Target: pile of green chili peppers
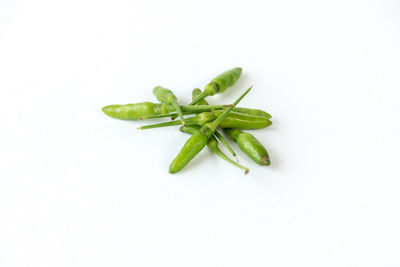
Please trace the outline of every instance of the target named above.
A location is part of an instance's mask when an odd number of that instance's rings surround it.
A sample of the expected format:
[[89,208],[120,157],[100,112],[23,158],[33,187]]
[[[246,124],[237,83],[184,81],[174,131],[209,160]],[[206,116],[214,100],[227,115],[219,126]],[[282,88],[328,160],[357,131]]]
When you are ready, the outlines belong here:
[[[219,149],[219,141],[238,162],[236,154],[225,138],[217,129],[221,129],[225,134],[236,143],[241,150],[252,160],[260,165],[270,166],[270,159],[268,153],[264,146],[257,140],[255,136],[241,130],[258,129],[266,128],[271,125],[271,115],[262,110],[240,107],[235,107],[253,87],[248,88],[234,103],[226,105],[209,105],[205,98],[224,92],[235,84],[242,74],[242,69],[238,67],[224,72],[213,79],[205,86],[203,91],[197,88],[192,91],[192,102],[188,105],[179,105],[177,98],[171,90],[158,86],[154,88],[153,92],[159,103],[146,102],[122,105],[109,105],[102,108],[103,112],[110,117],[127,120],[139,120],[159,118],[171,118],[171,121],[142,126],[138,129],[149,129],[169,126],[180,125],[180,131],[191,135],[177,156],[171,163],[169,169],[169,173],[176,173],[182,169],[206,146],[217,155],[233,165],[243,170],[247,174],[249,169],[241,165],[230,158]],[[178,116],[180,120],[175,120]],[[194,115],[189,117],[185,115]]]

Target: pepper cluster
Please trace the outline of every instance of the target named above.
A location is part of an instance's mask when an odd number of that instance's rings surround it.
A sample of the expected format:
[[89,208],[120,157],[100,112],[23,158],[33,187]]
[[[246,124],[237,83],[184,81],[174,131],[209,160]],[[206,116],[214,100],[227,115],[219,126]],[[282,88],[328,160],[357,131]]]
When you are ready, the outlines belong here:
[[[219,149],[218,139],[237,160],[236,154],[224,137],[216,128],[220,128],[232,139],[247,156],[259,165],[270,166],[270,159],[267,151],[263,145],[251,134],[240,130],[257,129],[266,128],[273,123],[270,121],[271,115],[264,111],[259,109],[253,109],[236,106],[253,87],[248,88],[233,104],[225,105],[209,105],[205,98],[213,95],[217,93],[222,93],[235,84],[242,72],[242,68],[234,68],[219,75],[206,85],[203,91],[197,88],[192,91],[192,102],[188,105],[179,105],[177,98],[171,90],[158,86],[153,89],[153,93],[160,103],[145,102],[133,104],[119,105],[109,105],[102,108],[103,112],[110,117],[127,120],[139,120],[170,117],[172,121],[138,127],[141,129],[149,129],[177,125],[181,125],[180,130],[185,133],[188,133],[192,135],[185,144],[180,152],[170,165],[169,170],[170,173],[176,173],[182,169],[206,146],[216,154],[228,162],[248,173],[249,169],[232,160]],[[183,116],[192,114],[195,116],[187,117]],[[179,116],[180,120],[174,120]]]

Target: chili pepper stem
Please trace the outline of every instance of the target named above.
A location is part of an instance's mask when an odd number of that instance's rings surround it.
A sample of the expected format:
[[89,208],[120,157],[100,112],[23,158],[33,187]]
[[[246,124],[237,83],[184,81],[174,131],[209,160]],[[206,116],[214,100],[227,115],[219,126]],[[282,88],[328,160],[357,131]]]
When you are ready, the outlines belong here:
[[[216,130],[214,134],[220,141],[225,147],[233,156],[238,163],[238,157],[237,159],[236,154],[232,148],[228,143],[222,134],[221,134]],[[192,100],[193,100],[202,92],[201,89],[197,88],[192,91]],[[201,99],[196,105],[198,106],[202,104],[203,105],[209,105],[207,101],[205,99]]]
[[232,110],[248,93],[252,88],[254,86],[250,86],[236,101],[232,104],[233,106],[227,109],[213,121],[204,125],[201,129],[200,131],[201,131],[209,138],[214,133],[216,129],[222,121],[226,119],[226,118]]
[[[234,162],[221,151],[218,146],[218,142],[216,138],[213,136],[209,139],[208,140],[207,145],[210,150],[229,163],[234,165],[235,166],[244,170],[246,175],[247,171],[248,173],[248,168]],[[199,126],[187,126],[185,127],[180,127],[179,129],[181,132],[188,133],[192,135],[198,132],[200,128]]]
[[218,139],[230,153],[238,162],[238,159],[236,155],[236,154],[232,148],[227,142],[226,140],[221,133],[220,133],[216,130],[214,133],[214,134]]
[[[209,111],[228,108],[232,106],[232,104],[226,104],[224,105],[213,105],[211,106],[207,105],[187,106],[180,106],[181,109],[183,114],[187,115],[191,114],[195,114]],[[164,114],[161,114],[145,116],[140,117],[140,120],[156,118],[170,117],[174,120],[179,115],[176,113],[168,113]]]
[[196,105],[197,103],[208,96],[212,96],[213,95],[217,92],[218,92],[218,86],[214,83],[210,82],[212,83],[207,84],[203,91],[197,96],[196,97],[189,105],[190,106]]
[[232,160],[223,153],[218,149],[212,151],[217,154],[217,155],[231,164],[243,170],[244,170],[245,173],[243,174],[247,174],[249,171],[249,169],[247,167],[243,166]]
[[173,99],[172,98],[171,103],[175,108],[175,109],[179,116],[180,117],[182,126],[186,125],[185,124],[185,121],[183,115],[182,110],[177,101],[175,100],[177,99]]
[[[225,119],[233,108],[232,106],[223,112],[220,116],[211,123],[208,123],[201,127],[200,130],[189,138],[179,153],[171,163],[169,169],[169,173],[175,173],[179,171],[185,167],[207,144],[208,140],[214,133],[219,124]],[[251,86],[233,103],[234,107],[251,89]]]
[[[140,120],[151,119],[156,118],[160,118],[169,117],[171,116],[171,113],[167,114],[160,114],[156,115],[144,116],[140,117]],[[177,113],[172,113],[172,114],[177,115]]]
[[225,104],[223,105],[193,105],[195,106],[189,105],[181,106],[183,112],[184,111],[191,111],[204,110],[208,111],[212,109],[221,109],[228,108],[234,106],[231,104]]
[[208,91],[204,90],[205,91],[201,92],[202,93],[198,95],[189,105],[190,106],[196,105],[197,103],[198,102],[203,99],[207,97],[208,96],[210,96],[210,93]]
[[[206,132],[211,131],[212,133],[211,135],[207,134],[209,139],[213,133],[214,134],[215,131],[219,124],[224,120],[225,120],[229,113],[230,113],[237,103],[239,103],[242,98],[251,90],[252,86],[250,86],[234,103],[217,117],[214,121],[204,125],[204,126],[209,125],[206,127],[211,129],[205,130],[207,129],[201,130]],[[163,127],[174,126],[178,125],[183,123],[179,120],[167,122],[149,125],[145,125],[140,127],[137,128],[143,130],[146,129],[150,129]]]
[[138,129],[144,130],[144,129],[161,128],[159,127],[175,126],[183,123],[179,120],[175,121],[173,121],[161,123],[149,125],[145,125],[137,128]]

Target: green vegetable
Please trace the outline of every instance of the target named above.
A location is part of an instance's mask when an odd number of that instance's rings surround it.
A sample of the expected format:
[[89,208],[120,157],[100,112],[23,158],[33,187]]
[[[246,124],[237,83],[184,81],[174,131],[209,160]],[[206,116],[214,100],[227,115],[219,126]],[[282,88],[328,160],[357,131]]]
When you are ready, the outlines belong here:
[[107,115],[111,117],[120,119],[131,120],[139,119],[143,116],[148,116],[156,114],[161,114],[161,104],[155,104],[151,102],[143,102],[141,103],[121,105],[109,105],[102,108],[102,111]]
[[[213,136],[212,136],[208,139],[207,146],[208,148],[220,157],[228,162],[233,165],[245,171],[246,175],[249,171],[249,169],[235,162],[225,155],[219,148],[217,139]],[[181,131],[187,133],[192,134],[192,135],[198,132],[200,128],[200,126],[185,126],[180,128]]]
[[[176,173],[182,169],[206,146],[220,157],[237,167],[242,169],[247,173],[248,169],[232,160],[219,149],[219,143],[220,141],[235,158],[236,154],[223,135],[217,131],[218,127],[222,128],[238,145],[243,152],[249,156],[252,160],[261,165],[270,165],[270,161],[268,153],[264,146],[251,134],[243,132],[240,130],[251,129],[261,129],[269,126],[273,123],[270,121],[271,115],[263,110],[259,109],[254,109],[236,106],[251,89],[251,87],[246,90],[233,104],[227,105],[209,105],[205,98],[225,91],[236,83],[242,73],[242,69],[238,67],[227,71],[219,75],[213,79],[205,86],[203,91],[197,87],[192,92],[192,102],[188,105],[179,105],[177,98],[171,90],[158,86],[153,89],[153,93],[160,103],[146,102],[122,105],[109,105],[102,108],[103,113],[111,117],[126,120],[140,120],[156,118],[171,118],[171,121],[142,126],[138,129],[150,129],[154,128],[178,125],[182,124],[181,131],[192,134],[179,153],[171,163],[169,167],[169,173]],[[179,116],[181,120],[174,120]],[[188,117],[185,115],[193,115]]]
[[[253,109],[241,107],[235,107],[233,110],[234,112],[257,116],[264,117],[268,119],[272,117],[270,114],[262,110],[258,109]],[[202,93],[201,89],[197,88],[195,88],[192,92],[192,100],[193,100],[199,96]],[[198,105],[208,105],[208,103],[205,99],[201,99],[195,104]]]
[[239,130],[233,129],[223,129],[238,145],[241,150],[250,158],[255,162],[260,165],[265,165],[270,166],[270,159],[267,151],[265,148],[252,134],[243,132]]
[[[220,125],[221,128],[247,129],[258,129],[265,128],[271,125],[272,123],[268,118],[238,113],[232,111]],[[222,114],[224,112],[221,110],[217,110],[212,112],[203,112],[193,117],[185,118],[186,125],[199,125],[201,126],[207,123],[212,121]],[[148,129],[178,125],[182,123],[178,120],[177,121],[173,121],[155,124],[142,126],[137,129]]]
[[[143,102],[139,103],[120,105],[109,105],[102,108],[102,111],[107,115],[111,117],[120,119],[129,120],[133,120],[154,118],[170,117],[176,113],[169,114],[175,111],[175,107],[168,105],[149,102]],[[205,105],[199,105],[197,106],[179,106],[184,114],[196,114],[202,112],[209,111],[213,109],[221,109],[231,106],[229,105],[215,105],[211,106]]]
[[270,114],[262,110],[258,109],[254,109],[239,107],[235,107],[234,110],[234,112],[241,113],[249,115],[257,116],[262,117],[269,119],[272,117]]
[[194,99],[190,105],[193,105],[208,96],[212,96],[217,93],[223,93],[228,88],[234,85],[239,78],[242,72],[241,68],[237,67],[237,68],[232,69],[225,72],[219,75],[215,78],[208,84],[205,86],[204,91]]
[[[220,141],[225,147],[236,159],[238,162],[238,157],[237,159],[236,154],[233,149],[226,140],[223,136],[222,134],[221,134],[216,130],[214,134]],[[192,99],[195,99],[200,93],[201,95],[201,90],[197,88],[192,91]],[[198,102],[198,104],[207,105],[208,105],[208,102],[204,99],[202,99],[202,100]],[[196,127],[191,127],[194,128]]]
[[[179,153],[176,157],[171,163],[169,169],[169,173],[175,173],[179,171],[185,167],[204,147],[208,143],[208,139],[213,135],[217,127],[224,121],[231,111],[232,111],[233,107],[230,107],[225,110],[218,118],[213,121],[202,126],[199,131],[192,135],[187,141]],[[235,107],[241,100],[252,88],[250,86],[233,104]]]
[[234,150],[233,149],[226,140],[223,135],[216,130],[214,133],[215,137],[218,138],[223,145],[229,152],[234,158],[235,156],[236,161],[239,161]]
[[[176,97],[171,90],[164,88],[160,86],[158,86],[153,89],[153,93],[156,97],[162,104],[167,105],[171,104],[175,109],[179,116],[183,125],[185,125],[183,114],[181,108],[178,103]],[[162,112],[166,113],[167,108],[165,108],[166,110],[162,110]]]
[[[133,120],[168,117],[172,117],[176,115],[175,111],[175,107],[171,105],[161,104],[149,102],[142,102],[140,103],[129,104],[121,105],[109,105],[102,108],[103,112],[110,117],[127,120]],[[231,105],[198,105],[194,106],[180,106],[183,114],[196,114],[204,112],[222,109],[229,107]],[[268,119],[272,117],[269,114],[262,110],[245,108],[239,107],[234,107],[233,112],[262,117]]]
[[[202,89],[196,88],[194,90],[193,88],[192,95],[192,101],[203,92],[200,90]],[[209,105],[209,104],[204,98],[200,100],[194,105]]]

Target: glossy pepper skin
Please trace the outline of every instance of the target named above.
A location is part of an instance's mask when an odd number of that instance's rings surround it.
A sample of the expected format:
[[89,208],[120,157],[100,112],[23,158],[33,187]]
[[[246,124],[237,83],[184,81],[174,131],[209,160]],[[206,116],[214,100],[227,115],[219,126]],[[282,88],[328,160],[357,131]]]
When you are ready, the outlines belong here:
[[242,68],[238,67],[236,67],[221,74],[214,78],[210,83],[206,85],[202,93],[194,99],[190,105],[194,105],[195,104],[202,99],[203,99],[208,96],[212,96],[217,93],[223,93],[228,88],[234,85],[241,75],[242,71]]
[[139,119],[144,116],[151,116],[155,114],[162,114],[161,110],[162,106],[161,104],[155,104],[151,102],[143,102],[139,103],[122,105],[109,105],[102,108],[102,111],[107,115],[111,117],[120,119],[129,120],[134,120]]
[[[223,128],[247,129],[260,129],[265,128],[271,125],[272,123],[270,120],[264,117],[254,116],[241,113],[233,112],[229,113],[231,114],[221,123],[220,127]],[[222,112],[221,110],[217,110],[213,112],[213,114],[218,117]]]
[[171,104],[175,109],[181,119],[182,125],[184,125],[184,121],[183,114],[181,108],[178,103],[176,97],[171,90],[164,88],[160,86],[158,86],[153,89],[153,93],[159,101],[163,104],[161,112],[166,113],[168,108],[164,106],[167,105]]
[[[192,95],[192,101],[196,99],[202,92],[201,89],[197,88],[195,88],[194,90],[193,88]],[[197,105],[209,105],[209,103],[204,99],[199,100],[196,104]]]
[[226,91],[226,89],[234,85],[241,75],[242,71],[242,68],[238,67],[236,67],[221,74],[216,77],[207,85],[206,86],[204,90],[209,92],[211,96],[216,93],[222,93]]
[[185,144],[175,159],[170,163],[169,171],[171,174],[179,171],[185,167],[207,144],[208,140],[214,133],[216,129],[220,124],[229,114],[232,110],[235,105],[239,103],[242,98],[251,90],[250,86],[233,104],[233,106],[227,109],[216,119],[212,122],[208,123],[201,127],[199,131],[192,135]]
[[255,162],[260,165],[264,165],[269,166],[270,164],[270,159],[267,151],[265,148],[252,134],[243,132],[239,130],[233,129],[223,129],[238,145],[241,150],[250,158]]
[[[102,108],[102,111],[107,115],[114,118],[126,120],[135,120],[153,118],[172,117],[176,114],[175,111],[175,107],[171,105],[148,102],[142,102],[140,103],[129,104],[121,105],[109,105]],[[230,105],[214,105],[208,106],[207,101],[203,100],[206,101],[196,106],[179,106],[184,114],[198,114],[198,113],[227,108]],[[271,115],[262,110],[245,108],[239,107],[234,107],[233,112],[256,116],[263,117],[267,119],[271,118]]]
[[190,137],[184,145],[183,147],[179,153],[170,165],[169,170],[170,174],[175,173],[179,171],[185,167],[207,144],[208,142],[208,137],[200,132],[197,132]]
[[[233,112],[240,113],[262,117],[269,119],[272,117],[270,114],[260,109],[253,109],[241,107],[234,107]],[[192,92],[192,98],[193,100],[197,97],[202,93],[201,89],[197,88],[194,88]],[[207,101],[204,99],[202,99],[195,104],[198,105],[209,105]]]
[[[217,139],[213,136],[209,138],[207,143],[207,147],[217,155],[231,164],[243,170],[244,170],[245,174],[249,173],[249,169],[235,162],[225,155],[219,148]],[[180,128],[180,131],[191,134],[192,135],[196,133],[200,130],[200,126],[185,126]]]
[[[219,126],[222,128],[247,129],[260,129],[265,128],[271,125],[272,123],[268,118],[248,115],[241,113],[237,113],[232,111]],[[185,121],[186,125],[199,125],[201,126],[207,123],[212,121],[218,117],[222,114],[223,110],[217,110],[212,112],[203,112],[193,117],[186,118]],[[178,125],[182,123],[178,119],[177,121],[173,121],[161,123],[139,127],[139,129],[147,129]]]
[[[216,138],[218,138],[225,148],[238,160],[236,156],[236,154],[232,147],[231,147],[222,134],[221,134],[216,130],[214,134]],[[194,88],[192,92],[192,99],[194,99],[199,95],[200,95],[202,91],[198,88]],[[208,102],[204,99],[203,99],[196,104],[197,105],[208,105]],[[190,131],[191,128],[195,128],[197,127],[193,125],[194,126],[188,127]],[[185,127],[181,127],[181,131],[185,131]],[[223,152],[219,152],[213,151],[218,154],[222,153]],[[220,155],[220,157],[224,158],[224,155]],[[227,158],[229,159],[224,159],[228,161],[231,159]],[[218,140],[217,142],[217,147],[218,145]]]
[[[203,135],[198,135],[198,137],[188,140],[175,160],[177,163],[170,165],[170,173],[175,171],[177,169],[181,169],[189,163],[203,148],[205,144],[208,144],[208,139]],[[199,126],[184,126],[186,127],[181,127],[181,131],[189,133],[193,135],[199,132],[200,128]],[[205,100],[201,102],[207,105],[209,104]],[[194,90],[191,95],[199,93]]]
[[[163,104],[148,102],[143,102],[139,103],[120,105],[109,105],[102,108],[102,111],[107,115],[111,117],[120,119],[129,120],[134,120],[151,118],[155,118],[168,117],[173,116],[169,113],[175,112],[175,107],[171,105]],[[230,105],[216,105],[212,106],[204,105],[197,106],[180,106],[184,114],[195,114],[207,111],[214,109],[222,109],[227,107]]]
[[254,109],[239,107],[235,107],[234,110],[234,112],[241,113],[249,115],[257,116],[262,117],[269,119],[272,117],[270,114],[262,110],[258,109]]

